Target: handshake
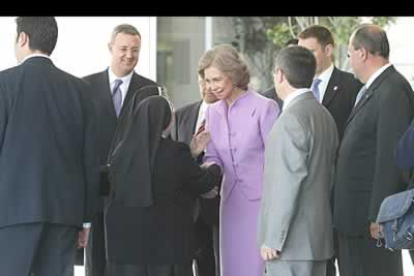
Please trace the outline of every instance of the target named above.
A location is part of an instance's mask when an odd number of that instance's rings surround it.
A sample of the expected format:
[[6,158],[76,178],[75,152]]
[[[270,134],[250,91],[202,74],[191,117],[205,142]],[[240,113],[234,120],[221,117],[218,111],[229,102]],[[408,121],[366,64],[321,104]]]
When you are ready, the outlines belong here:
[[[218,196],[219,192],[219,186],[215,186],[209,191],[200,195],[202,197],[206,199],[212,199]],[[200,165],[201,169],[206,170],[208,170],[211,166],[215,166],[218,170],[220,170],[218,166],[213,162],[204,162],[204,163]],[[218,179],[216,176],[215,182],[216,185],[220,185],[221,180],[221,176],[220,175]],[[221,173],[217,171],[216,170],[215,174],[221,175]],[[218,180],[218,184],[217,182]]]
[[216,186],[209,191],[205,193],[200,195],[202,197],[206,199],[212,199],[216,197],[218,194],[219,192],[218,188],[220,187]]

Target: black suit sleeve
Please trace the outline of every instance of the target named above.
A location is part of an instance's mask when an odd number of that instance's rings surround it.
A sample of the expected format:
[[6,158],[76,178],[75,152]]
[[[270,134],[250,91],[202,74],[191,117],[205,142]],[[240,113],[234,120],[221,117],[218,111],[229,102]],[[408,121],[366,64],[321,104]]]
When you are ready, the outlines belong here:
[[180,157],[178,161],[182,164],[180,173],[184,176],[185,180],[186,187],[192,192],[196,194],[200,194],[205,193],[209,191],[215,186],[219,186],[221,181],[221,172],[220,168],[216,164],[212,165],[205,170],[201,169],[197,161],[192,158],[190,150],[188,146],[180,142],[180,146],[179,153],[176,155]]
[[6,128],[8,120],[8,115],[7,108],[8,110],[7,103],[6,92],[0,86],[0,153],[3,146],[3,143],[5,135]]
[[[369,221],[375,221],[382,201],[387,196],[396,193],[406,188],[402,176],[395,163],[394,156],[394,150],[397,145],[398,141],[410,124],[413,114],[412,98],[410,98],[411,89],[401,86],[391,87],[391,85],[386,88],[389,91],[375,91],[378,92],[386,92],[381,95],[378,113],[378,119],[376,127],[376,148],[375,173],[369,213]],[[404,90],[396,92],[396,89]]]
[[90,96],[89,85],[85,87],[83,102],[84,108],[84,135],[83,162],[86,186],[85,194],[84,213],[84,221],[90,221],[94,211],[93,209],[99,196],[99,170],[100,162],[98,146],[98,122],[97,109],[96,105],[89,96]]

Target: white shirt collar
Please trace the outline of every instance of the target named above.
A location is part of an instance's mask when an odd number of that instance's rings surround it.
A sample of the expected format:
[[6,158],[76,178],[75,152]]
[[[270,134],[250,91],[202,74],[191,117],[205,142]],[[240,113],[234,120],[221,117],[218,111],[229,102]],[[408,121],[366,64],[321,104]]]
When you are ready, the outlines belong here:
[[196,133],[200,126],[202,122],[205,118],[205,114],[207,109],[209,105],[208,103],[207,103],[203,100],[200,106],[198,115],[197,120],[196,127],[194,131],[194,133]]
[[41,57],[49,59],[51,58],[47,55],[38,53],[34,53],[34,54],[27,55],[20,63],[21,64],[25,62],[27,60],[34,57]]
[[116,80],[118,79],[122,80],[122,84],[120,86],[122,97],[122,105],[124,102],[125,98],[128,91],[129,87],[134,71],[125,76],[120,78],[115,75],[111,68],[112,67],[109,67],[108,71],[110,90],[112,91],[114,87],[115,83]]
[[365,88],[368,89],[371,84],[383,73],[386,69],[392,65],[393,64],[389,63],[380,68],[373,74],[371,76],[368,80],[365,85]]
[[318,78],[323,82],[328,83],[330,79],[334,69],[334,67],[332,63],[330,66],[317,77]]
[[282,112],[286,110],[294,99],[303,94],[307,92],[310,92],[309,88],[302,88],[295,90],[295,91],[288,95],[284,101]]
[[319,92],[319,100],[321,103],[323,99],[331,77],[334,69],[334,65],[332,63],[327,69],[320,74],[317,78],[321,80],[321,81],[318,86]]
[[203,100],[200,106],[200,114],[203,114],[203,118],[204,120],[204,115],[209,105],[208,103],[207,103]]

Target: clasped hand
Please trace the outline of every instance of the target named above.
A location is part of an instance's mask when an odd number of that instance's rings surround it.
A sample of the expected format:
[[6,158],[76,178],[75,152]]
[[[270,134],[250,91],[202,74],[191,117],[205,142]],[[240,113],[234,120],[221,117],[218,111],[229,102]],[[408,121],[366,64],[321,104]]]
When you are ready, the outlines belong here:
[[261,256],[264,261],[271,261],[269,260],[280,258],[280,253],[279,251],[268,247],[264,245],[262,245],[260,251]]
[[205,193],[200,195],[200,196],[204,198],[209,199],[215,198],[218,194],[219,193],[218,188],[216,185],[214,188],[213,188],[209,191]]

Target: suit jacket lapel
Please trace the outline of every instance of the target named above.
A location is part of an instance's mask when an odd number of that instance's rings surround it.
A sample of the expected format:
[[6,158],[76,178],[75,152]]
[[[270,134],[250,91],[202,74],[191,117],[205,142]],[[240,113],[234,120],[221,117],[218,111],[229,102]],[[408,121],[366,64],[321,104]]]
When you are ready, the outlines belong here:
[[103,71],[100,76],[101,80],[99,82],[99,86],[100,86],[98,91],[102,91],[102,93],[100,93],[100,97],[104,97],[105,107],[111,115],[112,116],[116,118],[116,116],[115,107],[113,103],[112,96],[110,89],[109,78],[108,72],[109,69]]
[[356,106],[355,105],[347,121],[347,124],[349,124],[355,116],[361,109],[371,98],[373,94],[374,89],[373,88],[369,88],[365,93],[365,94],[359,101]]
[[133,96],[142,85],[141,84],[139,80],[139,76],[134,72],[131,79],[130,85],[129,85],[127,93],[121,108],[121,111],[119,116],[120,118],[126,108],[126,107],[130,101]]
[[194,105],[185,116],[183,119],[184,132],[185,136],[184,138],[186,143],[189,144],[191,140],[195,130],[198,118],[199,112],[199,110],[201,106],[202,101],[198,102],[200,103]]
[[357,104],[353,109],[347,121],[347,125],[349,124],[356,115],[366,104],[372,97],[375,91],[388,76],[394,72],[395,72],[395,67],[391,66],[388,68],[378,76],[365,93],[365,95],[361,98]]
[[335,66],[327,86],[324,97],[323,98],[322,103],[325,107],[329,105],[329,104],[338,92],[340,89],[340,79],[338,74],[338,70]]

